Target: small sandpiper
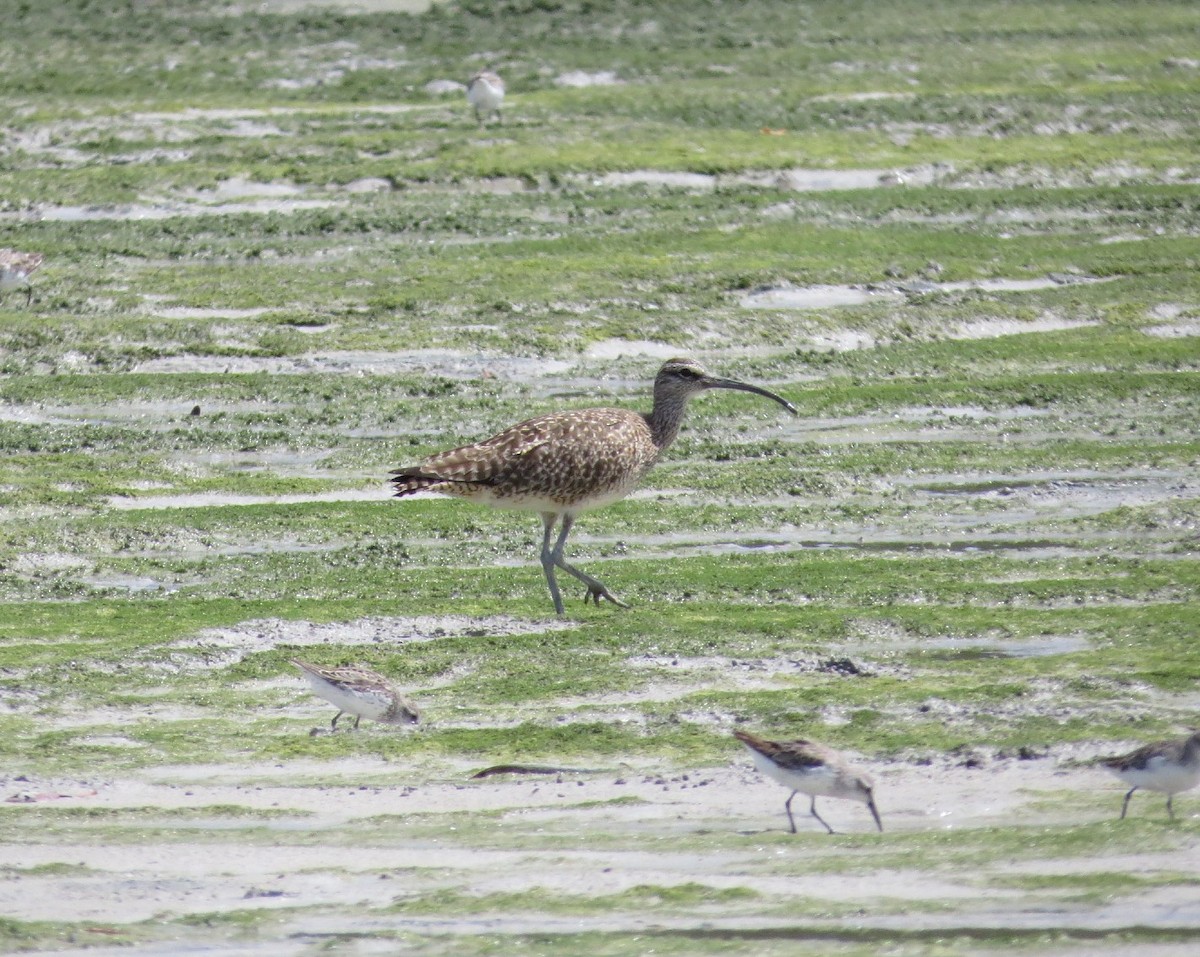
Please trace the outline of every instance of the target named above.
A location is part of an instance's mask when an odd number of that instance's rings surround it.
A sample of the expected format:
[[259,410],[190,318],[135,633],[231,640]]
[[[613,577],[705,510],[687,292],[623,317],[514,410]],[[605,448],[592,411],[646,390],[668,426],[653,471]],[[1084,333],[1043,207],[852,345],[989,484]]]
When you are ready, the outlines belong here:
[[376,672],[360,667],[325,667],[294,658],[289,660],[308,678],[314,692],[340,709],[331,721],[331,729],[336,730],[338,720],[345,712],[354,715],[354,729],[358,728],[362,716],[381,723],[402,725],[418,723],[420,716],[418,708],[401,694],[391,681]]
[[850,765],[840,753],[823,745],[803,739],[784,742],[770,741],[741,730],[735,730],[733,735],[748,748],[756,766],[761,772],[792,790],[785,806],[791,827],[791,833],[798,833],[790,806],[796,794],[802,792],[811,797],[810,813],[833,835],[834,830],[817,812],[815,803],[818,796],[855,800],[866,804],[881,833],[883,829],[873,796],[874,782],[870,776]]
[[482,125],[487,114],[494,114],[498,123],[502,122],[501,108],[505,93],[505,83],[496,73],[489,71],[481,71],[472,76],[467,87],[467,97],[469,104],[473,107],[478,122]]
[[0,250],[0,294],[10,289],[24,288],[27,295],[26,307],[30,306],[32,295],[32,287],[29,279],[30,275],[40,267],[44,260],[44,254],[24,252],[6,248]]
[[1160,741],[1148,744],[1124,755],[1102,760],[1102,765],[1131,787],[1124,797],[1120,818],[1125,819],[1131,795],[1140,788],[1167,794],[1167,808],[1170,818],[1174,819],[1172,799],[1175,794],[1196,787],[1200,782],[1200,732],[1196,732],[1187,737]]

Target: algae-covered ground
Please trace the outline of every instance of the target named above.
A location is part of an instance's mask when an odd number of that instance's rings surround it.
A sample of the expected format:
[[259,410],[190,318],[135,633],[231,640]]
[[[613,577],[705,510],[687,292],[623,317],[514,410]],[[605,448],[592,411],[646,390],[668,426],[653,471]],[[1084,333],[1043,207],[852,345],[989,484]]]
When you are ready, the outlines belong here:
[[[1200,723],[1200,11],[1193,2],[495,2],[67,0],[9,10],[0,33],[0,246],[46,254],[31,293],[5,291],[0,317],[0,950],[140,954],[997,954],[1193,954],[1200,939],[1200,795],[1136,794],[1119,822],[1123,787],[1094,761]],[[605,403],[646,410],[654,370],[676,353],[784,394],[800,416],[740,392],[710,393],[695,400],[679,440],[635,496],[580,519],[570,553],[632,607],[585,606],[577,590],[557,620],[541,575],[537,518],[437,497],[390,500],[387,471],[543,411]],[[794,801],[800,834],[787,834],[783,788],[760,777],[730,731],[740,725],[777,738],[807,735],[843,749],[876,777],[882,835],[860,805],[822,799],[832,838]],[[375,667],[421,704],[421,726],[327,730],[333,714],[287,662],[292,657]],[[476,124],[461,84],[481,67],[500,71],[510,88],[502,121]],[[482,767],[511,763],[567,770],[471,778]]]

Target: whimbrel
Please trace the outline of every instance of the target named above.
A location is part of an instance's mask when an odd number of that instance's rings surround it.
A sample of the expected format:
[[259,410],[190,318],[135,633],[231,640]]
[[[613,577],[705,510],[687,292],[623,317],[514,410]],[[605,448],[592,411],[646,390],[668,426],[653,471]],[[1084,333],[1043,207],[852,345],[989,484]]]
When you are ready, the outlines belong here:
[[866,804],[881,832],[883,828],[873,797],[874,782],[870,776],[850,765],[840,753],[823,745],[803,739],[784,742],[770,741],[741,730],[734,730],[734,734],[749,750],[756,766],[761,772],[792,790],[785,804],[792,834],[797,832],[790,805],[796,794],[803,792],[811,797],[810,813],[833,835],[833,830],[817,812],[815,804],[817,796],[855,800]]
[[1125,796],[1120,817],[1125,818],[1130,799],[1137,789],[1142,788],[1167,794],[1167,807],[1170,817],[1174,819],[1172,801],[1173,795],[1200,785],[1200,731],[1188,737],[1151,743],[1122,756],[1104,760],[1100,763],[1123,781],[1132,786]]
[[313,691],[339,709],[331,723],[332,730],[336,730],[338,720],[345,712],[354,715],[354,729],[358,728],[361,717],[387,724],[415,724],[421,716],[418,708],[401,694],[387,678],[371,670],[357,667],[323,667],[296,658],[289,660],[308,678]]
[[0,294],[9,289],[24,288],[27,294],[27,308],[31,302],[32,289],[29,277],[44,261],[44,254],[22,252],[12,249],[0,249]]
[[477,120],[482,125],[487,114],[494,114],[498,122],[502,122],[501,108],[505,93],[505,82],[495,73],[490,71],[481,71],[470,78],[467,90],[468,103],[473,107]]
[[[648,415],[617,408],[590,408],[552,413],[524,421],[484,441],[431,455],[418,465],[392,471],[396,497],[428,489],[499,507],[540,512],[544,527],[541,562],[557,614],[565,613],[554,569],[564,570],[587,586],[585,601],[605,599],[625,608],[600,581],[566,562],[563,547],[579,513],[614,502],[630,494],[676,437],[689,399],[707,389],[734,389],[766,396],[796,415],[796,409],[783,398],[767,390],[735,380],[712,376],[696,361],[678,358],[667,361],[655,376],[653,409]],[[556,542],[552,533],[559,522],[561,526]]]

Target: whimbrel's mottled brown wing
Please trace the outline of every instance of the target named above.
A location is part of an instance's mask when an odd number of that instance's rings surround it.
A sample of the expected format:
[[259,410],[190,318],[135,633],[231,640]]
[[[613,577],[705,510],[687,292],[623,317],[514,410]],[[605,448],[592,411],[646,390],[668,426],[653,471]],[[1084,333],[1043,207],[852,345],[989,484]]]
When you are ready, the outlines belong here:
[[568,505],[621,488],[632,488],[658,456],[643,416],[624,409],[592,408],[550,414],[527,420],[481,442],[431,455],[418,465],[392,472],[397,496],[425,489],[467,496],[486,489],[498,496],[533,496]]

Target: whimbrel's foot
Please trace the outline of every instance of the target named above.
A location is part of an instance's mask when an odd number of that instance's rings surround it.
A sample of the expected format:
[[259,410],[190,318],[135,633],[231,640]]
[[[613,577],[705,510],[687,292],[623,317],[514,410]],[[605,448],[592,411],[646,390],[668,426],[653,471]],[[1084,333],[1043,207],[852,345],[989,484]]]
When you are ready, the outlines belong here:
[[584,584],[588,588],[585,597],[585,604],[592,600],[598,606],[602,598],[622,608],[630,607],[610,593],[604,584],[597,579],[564,561],[560,559],[555,564]]
[[613,596],[603,584],[597,581],[588,583],[588,590],[585,596],[585,606],[589,600],[593,600],[598,608],[601,598],[602,598],[622,608],[628,608],[629,605]]

